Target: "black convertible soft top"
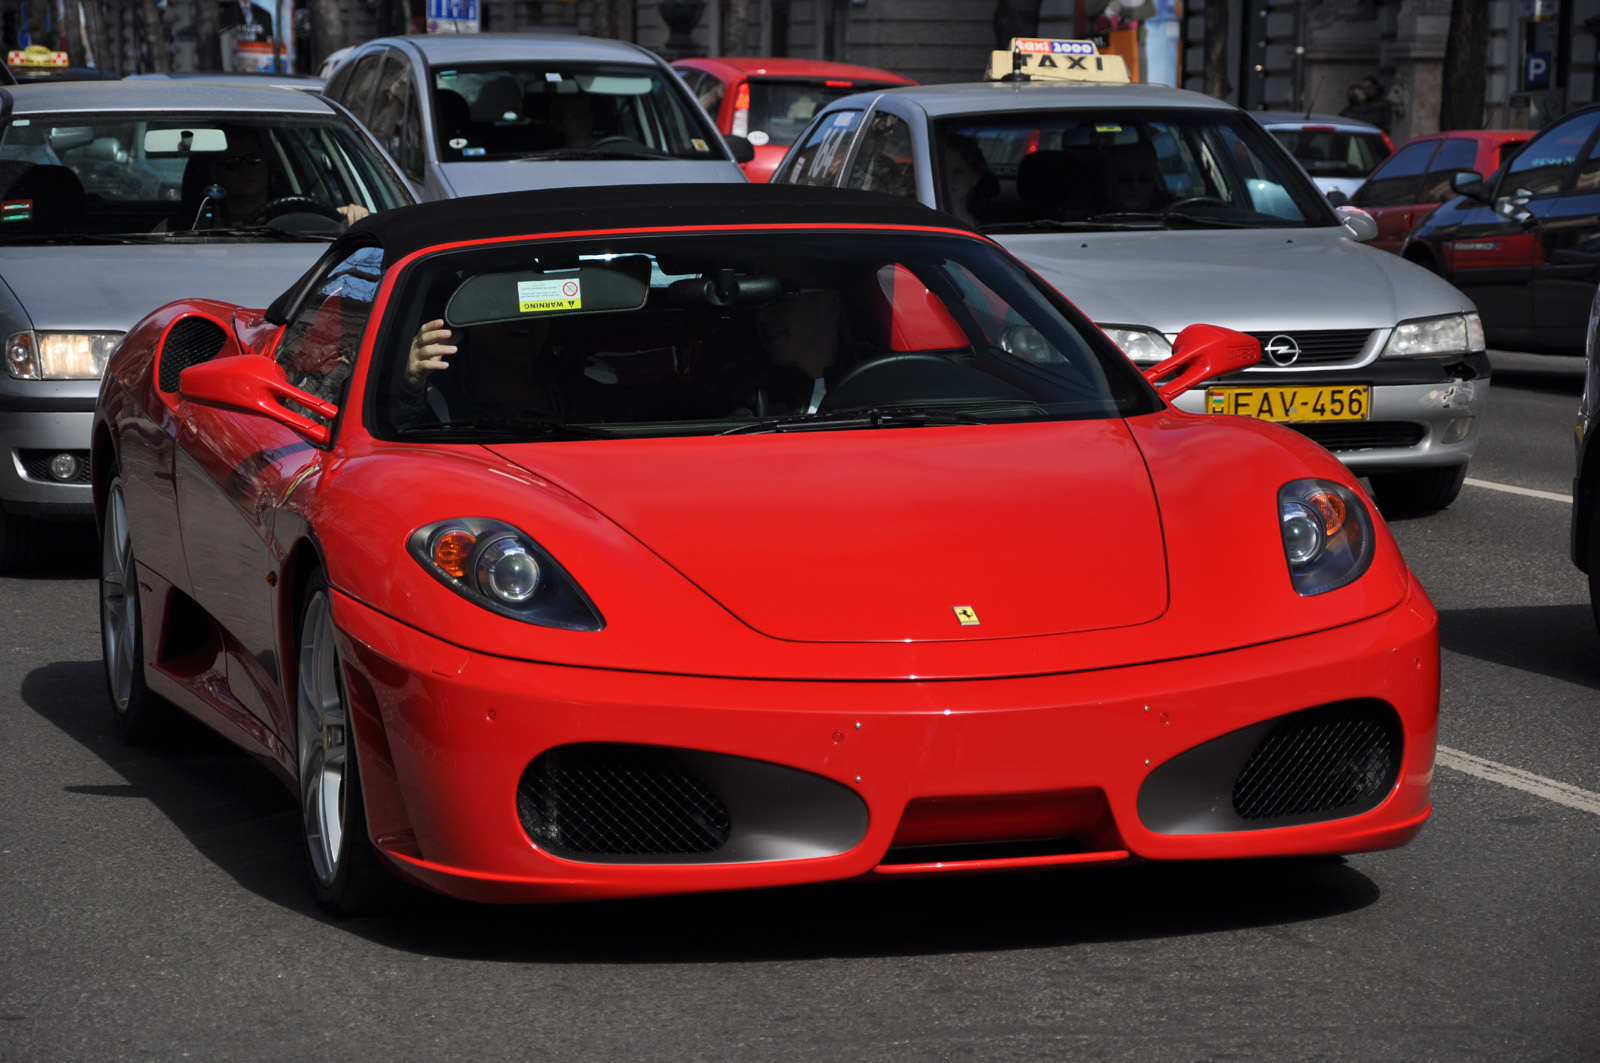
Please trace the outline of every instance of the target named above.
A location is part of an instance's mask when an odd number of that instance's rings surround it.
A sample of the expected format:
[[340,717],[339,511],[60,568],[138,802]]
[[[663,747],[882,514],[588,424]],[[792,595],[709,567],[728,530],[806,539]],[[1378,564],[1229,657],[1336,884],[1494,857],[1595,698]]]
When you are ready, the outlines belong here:
[[501,237],[590,230],[674,226],[878,224],[967,228],[960,220],[902,197],[850,190],[759,184],[686,184],[552,189],[467,197],[394,209],[373,215],[355,225],[341,241],[377,242],[384,248],[386,264],[395,262],[416,251],[444,244]]

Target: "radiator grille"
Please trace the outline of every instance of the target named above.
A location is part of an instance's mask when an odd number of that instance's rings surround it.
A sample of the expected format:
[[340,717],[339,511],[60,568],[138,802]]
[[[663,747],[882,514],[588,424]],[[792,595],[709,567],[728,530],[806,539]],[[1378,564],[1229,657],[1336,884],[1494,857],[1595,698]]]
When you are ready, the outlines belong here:
[[1287,425],[1312,439],[1331,451],[1336,452],[1383,448],[1405,448],[1417,445],[1425,437],[1426,429],[1423,425],[1407,422],[1325,422]]
[[1253,821],[1333,813],[1348,815],[1375,808],[1393,785],[1400,767],[1401,731],[1392,709],[1377,702],[1346,702],[1295,713],[1274,727],[1254,750],[1234,780],[1231,797],[1234,810],[1242,820]]
[[1312,330],[1297,332],[1255,332],[1249,333],[1260,341],[1263,351],[1260,365],[1268,370],[1280,367],[1267,353],[1268,344],[1276,338],[1288,338],[1298,346],[1300,354],[1289,364],[1295,367],[1351,364],[1358,361],[1372,332],[1371,328],[1342,330]]
[[186,317],[172,326],[162,347],[159,357],[159,387],[163,392],[176,393],[179,388],[179,376],[183,369],[200,364],[215,356],[226,340],[226,331],[214,322],[203,317]]
[[563,746],[540,755],[524,772],[517,791],[517,808],[524,830],[539,845],[557,853],[580,855],[662,855],[704,853],[719,849],[729,838],[731,826],[727,808],[715,793],[668,750],[647,746],[596,743]]

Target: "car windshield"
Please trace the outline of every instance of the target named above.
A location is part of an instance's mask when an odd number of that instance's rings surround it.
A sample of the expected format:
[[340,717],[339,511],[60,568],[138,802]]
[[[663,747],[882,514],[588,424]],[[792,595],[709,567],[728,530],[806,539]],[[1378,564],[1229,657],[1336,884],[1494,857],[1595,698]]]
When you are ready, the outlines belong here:
[[791,145],[801,134],[820,108],[844,96],[880,87],[893,87],[888,83],[849,79],[751,78],[747,134],[736,127],[733,132],[749,136],[754,144]]
[[1312,177],[1361,179],[1392,153],[1379,132],[1345,131],[1326,126],[1305,126],[1293,128],[1275,128],[1270,131]]
[[1006,112],[946,119],[936,125],[935,155],[940,165],[939,206],[994,232],[1138,227],[1296,227],[1337,224],[1321,195],[1258,127],[1241,114],[1218,110],[1105,110],[1046,113]]
[[246,114],[188,113],[147,117],[125,114],[72,114],[15,116],[0,128],[0,183],[6,207],[0,218],[0,242],[112,239],[167,239],[198,231],[208,238],[328,239],[346,223],[338,208],[354,205],[374,213],[409,201],[368,141],[345,122],[331,118]]
[[[925,234],[769,231],[734,234],[621,236],[587,241],[484,247],[435,254],[410,267],[391,298],[370,383],[373,431],[387,438],[487,442],[964,426],[1127,416],[1159,408],[1159,400],[1129,363],[1072,309],[993,246],[967,238]],[[438,319],[451,334],[443,341],[429,328]]]
[[529,156],[673,157],[704,160],[720,158],[716,136],[690,108],[686,92],[673,84],[676,78],[648,65],[548,62],[434,69],[433,78],[439,159],[447,162],[492,160]]

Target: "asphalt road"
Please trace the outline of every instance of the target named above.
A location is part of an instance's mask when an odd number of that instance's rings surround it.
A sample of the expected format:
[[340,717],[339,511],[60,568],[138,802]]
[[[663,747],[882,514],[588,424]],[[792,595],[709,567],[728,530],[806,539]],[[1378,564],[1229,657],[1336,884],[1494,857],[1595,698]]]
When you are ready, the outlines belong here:
[[262,769],[195,725],[150,750],[119,745],[102,702],[92,540],[63,533],[36,576],[0,583],[0,1060],[486,1060],[573,1059],[770,1060],[1596,1060],[1600,1049],[1600,651],[1583,580],[1567,559],[1568,502],[1504,489],[1570,493],[1572,417],[1580,384],[1578,360],[1501,356],[1473,480],[1450,511],[1392,525],[1403,549],[1440,607],[1444,658],[1443,722],[1433,821],[1409,848],[1332,862],[1114,868],[545,908],[483,908],[433,899],[403,917],[335,922],[319,913],[302,883],[293,802]]

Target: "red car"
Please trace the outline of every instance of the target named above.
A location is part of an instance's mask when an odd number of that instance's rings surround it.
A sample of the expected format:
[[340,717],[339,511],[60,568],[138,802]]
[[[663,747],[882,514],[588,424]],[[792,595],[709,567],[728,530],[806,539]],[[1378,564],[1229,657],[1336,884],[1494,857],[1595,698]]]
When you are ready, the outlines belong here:
[[313,890],[332,912],[362,911],[397,877],[463,898],[514,903],[1108,862],[1345,853],[1403,845],[1428,818],[1439,692],[1437,615],[1357,481],[1328,451],[1278,424],[1177,412],[1170,397],[1260,357],[1251,337],[1206,325],[1184,331],[1170,360],[1142,374],[1080,313],[999,246],[938,213],[868,193],[747,185],[523,192],[396,208],[351,227],[305,278],[262,310],[197,299],[165,305],[134,327],[110,360],[94,424],[92,464],[101,531],[103,644],[113,717],[126,738],[149,736],[170,701],[253,753],[299,795]]
[[1349,201],[1367,211],[1378,221],[1379,233],[1369,244],[1397,254],[1415,225],[1441,203],[1456,196],[1449,183],[1455,174],[1464,172],[1493,173],[1534,134],[1527,130],[1447,131],[1424,135],[1406,142],[1374,170]]
[[751,181],[766,182],[789,148],[820,108],[839,97],[874,89],[917,84],[911,79],[888,70],[820,60],[766,57],[685,58],[672,63],[723,133],[746,137],[755,148],[755,160],[742,165]]

